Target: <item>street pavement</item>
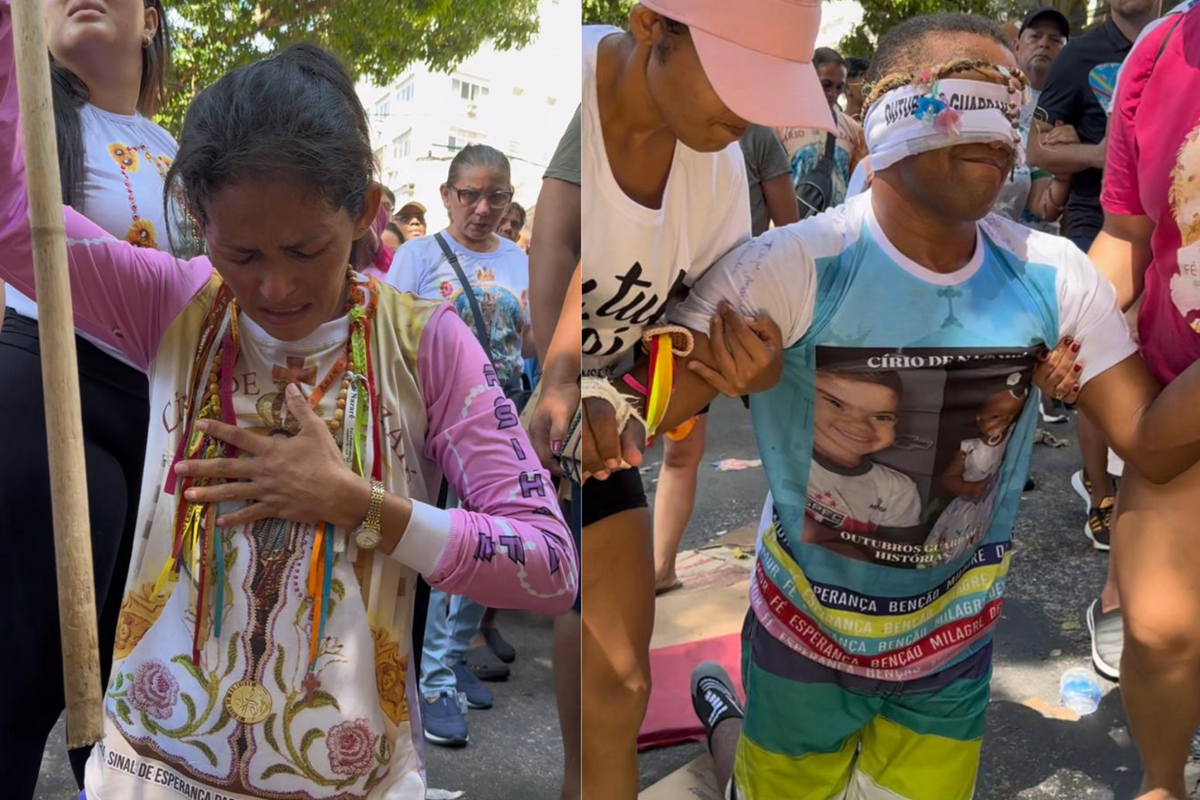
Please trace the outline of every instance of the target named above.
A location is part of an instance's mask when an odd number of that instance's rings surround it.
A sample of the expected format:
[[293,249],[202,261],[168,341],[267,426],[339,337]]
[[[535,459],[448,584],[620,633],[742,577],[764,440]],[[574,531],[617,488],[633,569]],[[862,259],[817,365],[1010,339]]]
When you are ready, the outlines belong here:
[[[1059,678],[1067,668],[1090,666],[1090,643],[1084,612],[1104,584],[1107,555],[1094,550],[1084,535],[1084,504],[1068,484],[1077,459],[1073,423],[1043,426],[1072,445],[1061,450],[1035,445],[1031,474],[1038,486],[1024,495],[1014,534],[1015,547],[1002,619],[997,627],[992,694],[976,800],[1127,800],[1135,796],[1140,782],[1140,764],[1130,738],[1116,685],[1101,680],[1104,697],[1098,712],[1075,721],[1053,718],[1059,707]],[[722,398],[715,403],[709,420],[706,456],[700,470],[696,507],[681,548],[697,549],[723,533],[757,521],[767,486],[761,468],[727,472],[716,471],[710,463],[724,458],[757,458],[748,412],[738,402]],[[702,754],[702,745],[682,745],[641,754],[642,789]],[[652,489],[662,460],[661,447],[648,456],[647,485]],[[1200,799],[1195,787],[1200,768],[1195,745],[1189,775],[1190,798]]]
[[[506,639],[517,649],[517,660],[511,665],[512,675],[507,681],[487,684],[496,696],[494,708],[467,713],[471,744],[460,750],[426,745],[427,773],[430,787],[443,790],[445,800],[552,800],[558,797],[561,783],[562,751],[551,669],[552,619],[526,612],[503,611],[497,621]],[[61,719],[47,745],[35,800],[71,800],[78,795],[65,754],[64,724]],[[0,786],[0,798],[8,797]]]

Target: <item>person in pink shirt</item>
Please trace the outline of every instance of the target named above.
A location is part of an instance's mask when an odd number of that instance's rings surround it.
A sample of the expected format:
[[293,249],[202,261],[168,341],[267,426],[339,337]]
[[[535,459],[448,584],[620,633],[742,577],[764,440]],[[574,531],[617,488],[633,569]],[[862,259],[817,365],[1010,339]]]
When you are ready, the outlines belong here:
[[[149,376],[152,413],[137,531],[105,696],[105,734],[86,766],[85,791],[94,800],[214,795],[230,798],[292,797],[425,798],[412,652],[413,597],[419,573],[433,586],[489,605],[563,614],[575,599],[579,563],[548,478],[478,343],[450,306],[406,295],[352,269],[354,245],[370,231],[380,203],[366,117],[345,68],[318,46],[301,45],[223,77],[193,101],[165,184],[184,199],[211,256],[185,261],[115,239],[68,206],[64,212],[76,327],[114,347]],[[0,280],[35,296],[9,3],[0,1]],[[443,510],[434,505],[443,475],[463,501],[461,509]]]
[[[1105,212],[1104,226],[1088,255],[1116,287],[1119,306],[1128,310],[1140,296],[1144,298],[1137,318],[1141,355],[1159,382],[1172,383],[1200,357],[1200,6],[1192,0],[1144,34],[1124,64],[1111,117],[1101,202]],[[1121,665],[1122,693],[1133,735],[1145,767],[1142,799],[1185,798],[1184,767],[1200,714],[1200,590],[1194,566],[1196,498],[1200,497],[1200,468],[1194,467],[1167,485],[1155,485],[1127,464],[1121,487],[1112,556],[1124,614],[1125,642]]]

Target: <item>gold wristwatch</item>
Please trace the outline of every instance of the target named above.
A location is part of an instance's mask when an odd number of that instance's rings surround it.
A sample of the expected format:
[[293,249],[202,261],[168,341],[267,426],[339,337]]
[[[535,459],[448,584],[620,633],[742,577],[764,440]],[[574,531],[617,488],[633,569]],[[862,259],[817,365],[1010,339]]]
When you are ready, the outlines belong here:
[[381,541],[381,514],[385,491],[382,481],[373,480],[371,485],[372,491],[367,513],[363,522],[354,532],[354,542],[359,549],[368,550],[376,548]]

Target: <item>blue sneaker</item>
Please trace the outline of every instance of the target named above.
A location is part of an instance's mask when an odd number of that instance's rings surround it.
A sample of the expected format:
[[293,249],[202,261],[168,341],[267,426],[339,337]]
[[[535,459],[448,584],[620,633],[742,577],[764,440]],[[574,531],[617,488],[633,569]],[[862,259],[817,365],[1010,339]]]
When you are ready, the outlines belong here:
[[469,732],[464,718],[454,695],[441,695],[432,701],[422,697],[422,717],[425,739],[434,744],[449,747],[463,747],[469,743]]
[[452,667],[455,676],[457,689],[465,695],[469,709],[490,709],[493,705],[493,696],[489,689],[482,684],[466,663],[459,663]]

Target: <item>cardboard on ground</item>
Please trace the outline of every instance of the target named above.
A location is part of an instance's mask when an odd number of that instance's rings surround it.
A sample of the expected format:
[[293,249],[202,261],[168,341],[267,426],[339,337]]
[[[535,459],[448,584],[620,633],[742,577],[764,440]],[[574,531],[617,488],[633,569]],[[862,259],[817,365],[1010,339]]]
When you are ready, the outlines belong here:
[[639,800],[723,800],[725,794],[717,787],[711,755],[705,754],[638,794]]

